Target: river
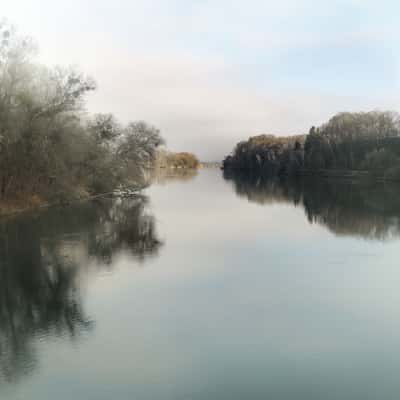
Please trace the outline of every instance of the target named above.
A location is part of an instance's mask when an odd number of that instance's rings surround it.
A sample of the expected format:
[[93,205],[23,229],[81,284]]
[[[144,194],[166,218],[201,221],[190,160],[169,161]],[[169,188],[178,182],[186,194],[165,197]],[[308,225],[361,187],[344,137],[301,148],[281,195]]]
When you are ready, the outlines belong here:
[[0,398],[8,400],[132,399],[140,400],[367,399],[398,399],[400,391],[398,373],[400,369],[400,190],[397,186],[357,184],[333,181],[278,182],[243,178],[225,179],[218,169],[204,169],[194,176],[159,180],[140,196],[122,200],[102,200],[0,220]]

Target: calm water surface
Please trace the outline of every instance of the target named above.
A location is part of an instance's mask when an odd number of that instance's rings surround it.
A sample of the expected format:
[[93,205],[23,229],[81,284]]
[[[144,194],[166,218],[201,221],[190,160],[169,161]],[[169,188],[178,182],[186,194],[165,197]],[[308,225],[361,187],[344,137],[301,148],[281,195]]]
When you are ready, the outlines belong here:
[[279,399],[396,399],[400,398],[400,191],[397,187],[356,185],[345,183],[313,182],[284,183],[244,179],[224,180],[219,170],[204,170],[193,178],[165,180],[154,185],[141,197],[119,201],[102,201],[0,221],[0,398],[9,400],[82,399],[186,400]]

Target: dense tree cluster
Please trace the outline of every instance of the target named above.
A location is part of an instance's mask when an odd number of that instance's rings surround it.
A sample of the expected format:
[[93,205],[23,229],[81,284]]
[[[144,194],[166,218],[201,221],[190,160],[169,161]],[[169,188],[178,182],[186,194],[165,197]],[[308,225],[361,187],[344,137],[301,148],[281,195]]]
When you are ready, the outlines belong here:
[[163,142],[159,130],[142,122],[131,123],[126,126],[119,124],[111,114],[88,116],[85,112],[85,96],[96,88],[94,81],[73,69],[60,67],[52,69],[47,68],[34,62],[35,47],[30,39],[19,36],[14,30],[5,23],[0,23],[0,200],[36,194],[42,197],[77,192],[84,194],[112,190],[115,186],[121,184],[138,185],[143,178],[143,171],[153,163],[157,147]]
[[275,175],[283,174],[294,175],[304,170],[366,170],[392,179],[400,178],[400,118],[398,114],[391,112],[382,112],[374,111],[363,113],[341,113],[336,115],[325,124],[317,128],[312,126],[308,135],[301,137],[280,138],[263,135],[251,138],[247,141],[239,143],[232,154],[225,159],[224,168],[260,172],[264,175]]
[[379,112],[375,111],[366,113],[341,113],[335,116],[319,128],[312,127],[306,140],[305,147],[305,167],[311,169],[359,169],[366,170],[387,169],[400,163],[400,146],[397,142],[400,136],[400,119],[398,114],[390,112]]
[[271,175],[286,174],[294,174],[302,168],[304,157],[303,151],[305,136],[277,137],[273,135],[260,135],[258,136],[250,137],[247,141],[239,142],[236,146],[232,155],[227,157],[223,163],[224,169],[243,170],[247,170],[259,174]]

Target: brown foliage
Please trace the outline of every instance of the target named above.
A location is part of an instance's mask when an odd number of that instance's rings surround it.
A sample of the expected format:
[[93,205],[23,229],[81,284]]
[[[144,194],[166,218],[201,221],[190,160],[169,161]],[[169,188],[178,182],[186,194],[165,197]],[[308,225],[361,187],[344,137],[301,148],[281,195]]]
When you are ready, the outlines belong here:
[[166,168],[189,169],[196,169],[200,166],[200,162],[194,154],[186,152],[176,152],[178,153],[171,152],[167,152],[159,152],[158,157],[158,166],[161,168]]

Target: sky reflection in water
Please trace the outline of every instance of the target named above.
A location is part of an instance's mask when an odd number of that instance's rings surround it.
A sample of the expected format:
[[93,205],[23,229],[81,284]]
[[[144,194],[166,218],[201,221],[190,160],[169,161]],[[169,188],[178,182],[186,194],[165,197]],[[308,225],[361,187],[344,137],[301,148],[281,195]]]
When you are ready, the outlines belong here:
[[121,201],[103,201],[21,217],[1,222],[0,267],[0,397],[7,399],[192,399],[336,399],[397,398],[400,388],[397,375],[400,365],[400,298],[397,256],[399,248],[400,189],[391,186],[320,182],[277,182],[246,179],[224,180],[218,170],[204,170],[191,179],[175,180],[155,184],[142,197]]

